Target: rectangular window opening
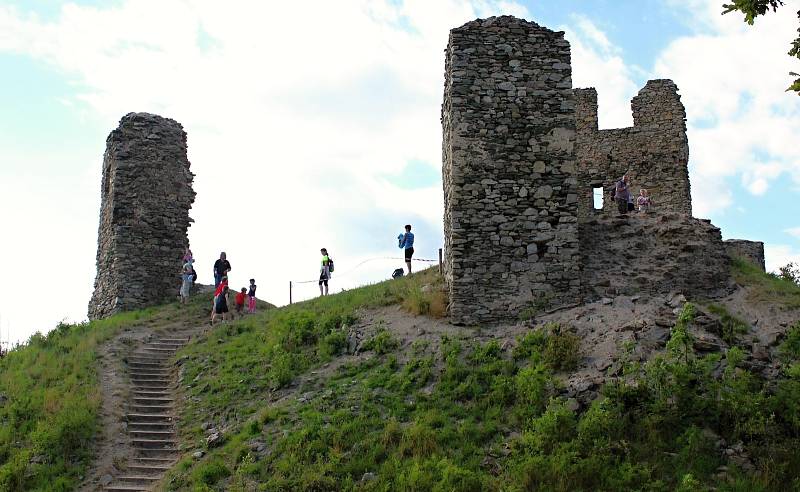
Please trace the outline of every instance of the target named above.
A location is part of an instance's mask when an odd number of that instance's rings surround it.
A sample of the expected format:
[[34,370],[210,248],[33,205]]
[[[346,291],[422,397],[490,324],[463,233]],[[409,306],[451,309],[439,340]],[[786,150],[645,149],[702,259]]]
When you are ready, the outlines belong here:
[[603,191],[603,187],[593,187],[593,204],[595,210],[602,210],[604,201]]

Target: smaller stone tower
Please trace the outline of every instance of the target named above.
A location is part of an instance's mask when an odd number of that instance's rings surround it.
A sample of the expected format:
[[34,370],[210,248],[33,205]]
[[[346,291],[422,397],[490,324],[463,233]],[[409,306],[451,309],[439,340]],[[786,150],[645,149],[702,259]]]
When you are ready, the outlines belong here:
[[97,269],[94,292],[89,304],[88,314],[90,319],[103,318],[120,311],[137,309],[156,304],[176,294],[179,284],[180,261],[188,242],[187,231],[191,221],[188,214],[195,196],[192,186],[193,176],[187,156],[187,139],[182,127],[177,121],[146,113],[130,113],[122,118],[118,128],[110,133],[104,157],[101,190],[102,197],[98,238]]
[[[688,168],[689,151],[685,120],[687,116],[674,82],[667,79],[649,80],[631,101],[634,127],[598,130],[598,116],[597,93],[594,88],[575,90],[576,107],[577,153],[579,176],[579,215],[583,220],[593,214],[593,188],[610,189],[621,176],[627,172],[632,173],[632,191],[637,194],[640,188],[647,188],[653,198],[653,211],[672,212],[691,215],[691,201]],[[613,211],[614,207],[606,194],[603,208],[606,212]]]

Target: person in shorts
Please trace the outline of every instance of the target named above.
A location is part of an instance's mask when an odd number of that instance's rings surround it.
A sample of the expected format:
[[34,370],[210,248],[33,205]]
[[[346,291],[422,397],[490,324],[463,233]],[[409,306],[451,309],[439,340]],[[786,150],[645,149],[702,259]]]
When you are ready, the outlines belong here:
[[320,250],[322,256],[320,272],[319,283],[320,295],[328,295],[329,288],[328,283],[331,274],[329,264],[330,266],[330,259],[327,251],[325,247]]
[[411,264],[414,251],[413,244],[414,246],[414,235],[411,231],[411,225],[405,225],[405,233],[399,241],[399,247],[404,250],[404,257],[408,272],[408,274],[411,274]]
[[222,290],[220,294],[215,297],[214,309],[212,313],[211,320],[211,325],[213,326],[216,316],[220,316],[223,321],[228,317],[229,310],[228,307],[228,298],[229,289],[226,285]]

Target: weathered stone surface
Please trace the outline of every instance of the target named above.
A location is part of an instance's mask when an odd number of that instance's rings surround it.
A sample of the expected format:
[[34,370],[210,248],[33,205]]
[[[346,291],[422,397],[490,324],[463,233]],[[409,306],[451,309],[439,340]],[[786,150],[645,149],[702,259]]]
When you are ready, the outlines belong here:
[[554,32],[528,21],[506,16],[475,20],[451,31],[446,56],[444,100],[442,109],[445,254],[445,279],[450,299],[450,312],[453,322],[464,324],[495,322],[515,318],[519,310],[543,298],[553,305],[576,301],[580,295],[580,264],[576,206],[567,202],[578,193],[575,171],[575,116],[571,77],[570,48],[562,32]]
[[[722,293],[728,287],[729,273],[729,259],[724,248],[720,230],[708,222],[677,213],[639,215],[624,219],[609,217],[597,217],[580,224],[581,249],[583,268],[582,284],[587,299],[598,299],[618,294],[627,295],[643,292],[666,294],[680,292],[692,297],[712,295]],[[674,299],[686,299],[681,294]]]
[[758,266],[761,270],[765,271],[765,261],[764,246],[763,242],[735,239],[729,239],[724,241],[725,248],[729,256],[734,257],[739,257],[749,261]]
[[[691,201],[688,168],[689,149],[685,123],[686,113],[673,81],[667,79],[649,80],[631,103],[634,123],[634,127],[598,130],[597,103],[597,91],[593,88],[575,90],[576,99],[577,159],[579,170],[579,214],[582,219],[596,214],[593,204],[593,188],[600,187],[607,191],[627,172],[631,178],[631,192],[637,195],[642,187],[648,190],[652,199],[652,210],[662,212],[678,212],[691,216]],[[616,204],[604,193],[603,213],[616,213]]]
[[109,134],[103,165],[102,192],[97,258],[97,273],[94,292],[89,305],[88,314],[90,319],[103,318],[120,311],[143,308],[160,302],[176,293],[180,282],[178,274],[184,249],[188,246],[187,230],[191,221],[188,214],[195,196],[192,186],[193,177],[187,157],[186,135],[181,125],[173,120],[146,113],[130,113],[121,119],[119,127]]

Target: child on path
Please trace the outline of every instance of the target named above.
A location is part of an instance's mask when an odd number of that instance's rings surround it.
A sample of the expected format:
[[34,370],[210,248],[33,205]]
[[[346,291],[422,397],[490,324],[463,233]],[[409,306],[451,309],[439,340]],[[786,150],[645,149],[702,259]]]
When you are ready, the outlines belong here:
[[248,300],[248,313],[255,313],[256,307],[256,298],[255,296],[257,287],[254,279],[250,279],[250,283],[249,290],[247,294]]
[[236,313],[241,316],[243,313],[243,311],[247,289],[243,287],[240,292],[237,293],[235,297],[235,303]]
[[217,315],[221,316],[223,322],[227,317],[227,313],[229,312],[228,305],[228,299],[227,299],[229,291],[228,287],[227,282],[219,295],[215,296],[214,309],[213,309],[210,323],[212,327],[215,319]]
[[651,200],[647,189],[641,189],[640,194],[637,200],[638,209],[639,213],[644,213],[648,211],[651,204]]
[[[322,248],[320,251],[322,255],[319,283],[320,295],[328,295],[328,282],[330,278],[330,259],[327,252],[326,248]],[[323,289],[323,284],[324,286],[324,292]]]

